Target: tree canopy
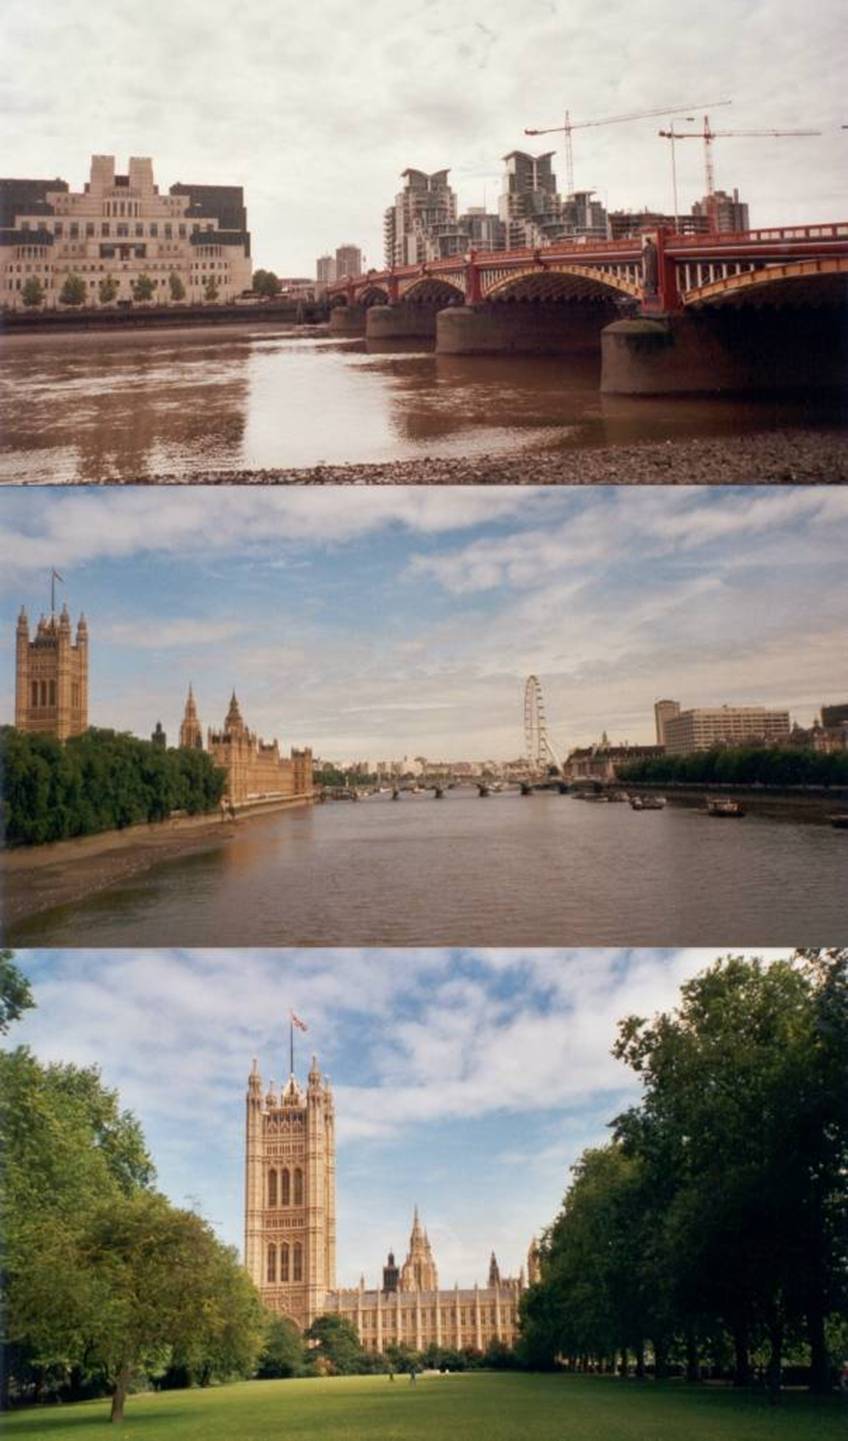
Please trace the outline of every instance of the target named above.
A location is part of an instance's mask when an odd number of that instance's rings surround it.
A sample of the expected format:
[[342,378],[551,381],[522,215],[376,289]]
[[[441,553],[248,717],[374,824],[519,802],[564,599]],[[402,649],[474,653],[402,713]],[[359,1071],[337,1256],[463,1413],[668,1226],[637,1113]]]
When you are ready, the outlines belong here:
[[825,1391],[832,1382],[827,1330],[848,1302],[848,1086],[848,952],[805,952],[772,964],[729,955],[683,986],[678,1009],[650,1020],[633,1015],[621,1022],[615,1052],[643,1082],[642,1100],[614,1119],[612,1143],[582,1156],[560,1213],[545,1237],[542,1281],[524,1299],[524,1343],[530,1356],[549,1365],[558,1354],[574,1358],[632,1353],[641,1372],[647,1341],[659,1376],[674,1350],[695,1380],[701,1360],[732,1346],[736,1382],[749,1381],[752,1351],[764,1347],[769,1381],[776,1392],[788,1343],[808,1357],[811,1386]]
[[175,810],[195,814],[214,810],[222,797],[227,777],[206,752],[194,749],[167,749],[131,735],[93,729],[62,742],[52,735],[24,732],[8,726],[0,729],[0,765],[8,845],[37,844],[168,818]]

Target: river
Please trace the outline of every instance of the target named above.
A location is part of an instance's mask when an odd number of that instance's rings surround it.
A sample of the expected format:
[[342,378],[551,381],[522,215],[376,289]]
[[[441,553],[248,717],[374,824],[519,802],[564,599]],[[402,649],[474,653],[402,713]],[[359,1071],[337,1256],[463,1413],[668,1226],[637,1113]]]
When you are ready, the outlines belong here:
[[244,822],[233,839],[204,852],[162,864],[80,903],[37,915],[15,927],[5,940],[20,946],[434,946],[779,946],[832,944],[842,936],[848,835],[824,824],[749,814],[742,820],[713,820],[691,807],[669,805],[664,811],[634,812],[626,805],[593,805],[551,792],[522,797],[515,790],[483,798],[463,787],[436,801],[429,792],[297,808]]
[[26,333],[4,337],[0,393],[0,482],[130,481],[165,475],[180,479],[203,473],[459,457],[509,452],[540,445],[578,450],[698,437],[726,437],[787,428],[827,431],[840,418],[834,402],[823,399],[605,398],[598,391],[600,357],[451,357],[403,344],[369,353],[365,341],[339,341],[320,331],[245,324],[242,328],[128,331],[121,334],[82,330],[54,336]]

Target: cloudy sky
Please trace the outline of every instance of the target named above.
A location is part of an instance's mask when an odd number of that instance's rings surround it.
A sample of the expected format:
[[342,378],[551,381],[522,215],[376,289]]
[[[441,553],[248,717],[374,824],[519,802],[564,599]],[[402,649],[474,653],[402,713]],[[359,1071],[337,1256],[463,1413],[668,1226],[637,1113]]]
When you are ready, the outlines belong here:
[[74,619],[84,609],[91,634],[90,720],[147,736],[159,718],[175,742],[188,682],[193,682],[203,724],[220,724],[234,686],[247,721],[264,735],[340,760],[426,755],[435,759],[510,758],[523,752],[523,688],[529,672],[541,677],[553,741],[561,752],[607,733],[615,740],[652,741],[654,699],[669,695],[688,705],[755,703],[787,707],[800,723],[809,725],[823,702],[845,699],[848,640],[844,585],[848,500],[846,488],[470,488],[384,487],[175,489],[8,489],[0,492],[0,549],[6,558],[0,578],[0,716],[13,715],[15,617],[23,602],[33,625],[49,601],[49,570],[57,566]]
[[[161,189],[177,181],[243,184],[258,263],[288,274],[313,274],[314,257],[348,240],[360,244],[373,264],[382,260],[382,216],[406,167],[450,168],[461,205],[493,203],[501,188],[502,156],[514,148],[547,149],[561,137],[528,141],[523,128],[558,125],[567,107],[574,122],[659,108],[691,107],[696,117],[720,99],[734,102],[711,115],[717,129],[821,129],[820,139],[728,139],[716,145],[717,183],[749,200],[753,226],[839,219],[845,213],[843,69],[844,17],[840,0],[817,0],[811,22],[802,26],[796,0],[714,0],[709,6],[681,8],[676,0],[523,0],[373,0],[361,7],[344,0],[315,0],[309,5],[252,0],[149,0],[143,5],[86,0],[6,0],[3,10],[2,108],[15,145],[7,147],[6,172],[37,177],[62,176],[77,190],[87,177],[90,154],[152,155]],[[671,206],[670,158],[658,119],[575,134],[575,184],[595,190],[609,207]],[[678,150],[682,207],[704,194],[701,141],[688,140]]]
[[335,1089],[338,1137],[339,1284],[355,1285],[362,1270],[372,1286],[389,1245],[404,1252],[416,1201],[432,1238],[442,1285],[483,1283],[493,1246],[504,1269],[516,1273],[531,1237],[553,1218],[568,1182],[568,1169],[586,1145],[604,1143],[608,1120],[639,1095],[631,1072],[609,1055],[619,1018],[635,1013],[646,1017],[675,1005],[680,983],[714,961],[715,951],[585,951],[113,951],[18,952],[17,962],[31,978],[38,1007],[14,1032],[14,1041],[31,1045],[40,1058],[101,1066],[103,1079],[140,1118],[157,1166],[160,1187],[178,1204],[192,1197],[226,1240],[242,1245],[244,1090],[253,1056],[266,1082],[287,1079],[289,1008],[305,1019],[310,1031],[297,1039],[296,1069],[302,1080],[313,1049]]

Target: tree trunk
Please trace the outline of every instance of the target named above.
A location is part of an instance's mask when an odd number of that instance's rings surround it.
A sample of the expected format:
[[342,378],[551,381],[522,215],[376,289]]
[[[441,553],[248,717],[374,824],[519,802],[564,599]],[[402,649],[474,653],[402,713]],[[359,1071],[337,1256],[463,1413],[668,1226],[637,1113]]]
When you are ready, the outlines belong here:
[[644,1342],[641,1337],[637,1344],[635,1354],[636,1361],[635,1368],[635,1372],[637,1379],[643,1380],[645,1375]]
[[629,1359],[627,1348],[623,1348],[621,1352],[621,1359],[620,1363],[621,1369],[621,1378],[628,1379]]
[[733,1328],[733,1337],[735,1357],[735,1363],[733,1385],[737,1387],[750,1386],[751,1378],[747,1323],[738,1321]]
[[130,1366],[122,1366],[118,1372],[112,1399],[112,1403],[110,1419],[112,1423],[123,1423],[125,1402],[128,1391],[130,1378]]
[[770,1352],[766,1370],[766,1381],[769,1393],[770,1401],[774,1404],[779,1398],[781,1387],[782,1361],[782,1353],[784,1334],[784,1327],[781,1319],[771,1319],[768,1329],[769,1333]]
[[686,1335],[686,1381],[693,1384],[700,1381],[699,1351],[697,1337],[693,1327],[688,1327]]
[[831,1380],[828,1350],[825,1337],[824,1314],[819,1307],[809,1309],[807,1321],[808,1337],[811,1353],[810,1376],[810,1390],[817,1394],[828,1394],[831,1389]]
[[655,1363],[655,1380],[661,1380],[667,1378],[667,1347],[664,1340],[660,1341],[655,1339],[653,1344]]

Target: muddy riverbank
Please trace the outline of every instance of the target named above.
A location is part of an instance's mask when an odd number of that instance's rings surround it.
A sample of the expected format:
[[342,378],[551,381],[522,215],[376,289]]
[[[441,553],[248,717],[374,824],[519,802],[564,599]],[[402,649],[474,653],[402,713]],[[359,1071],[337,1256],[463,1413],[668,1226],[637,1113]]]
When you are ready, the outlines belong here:
[[673,441],[640,443],[615,447],[574,449],[534,447],[502,454],[456,457],[431,457],[380,464],[344,464],[304,468],[228,471],[204,470],[188,475],[136,476],[124,484],[262,484],[459,485],[488,484],[573,485],[612,484],[649,485],[838,483],[848,481],[848,430],[826,431],[767,431],[735,437],[694,437]]

